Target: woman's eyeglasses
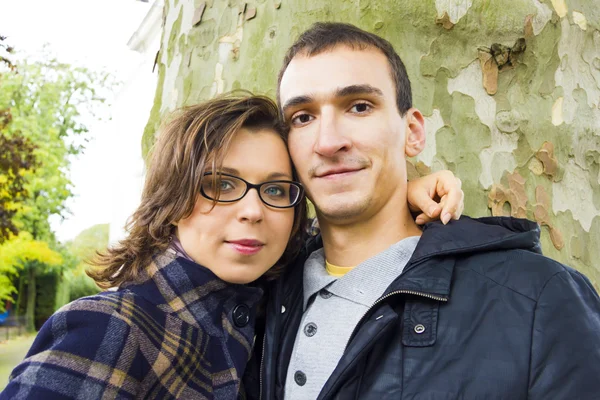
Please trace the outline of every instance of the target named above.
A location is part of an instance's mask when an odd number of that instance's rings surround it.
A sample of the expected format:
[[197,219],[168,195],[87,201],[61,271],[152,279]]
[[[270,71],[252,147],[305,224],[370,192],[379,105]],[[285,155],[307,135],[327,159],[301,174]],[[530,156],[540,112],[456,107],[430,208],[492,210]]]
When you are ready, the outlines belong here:
[[252,184],[239,177],[224,173],[215,174],[207,171],[204,175],[200,190],[202,195],[208,199],[220,202],[227,203],[239,201],[248,193],[250,189],[256,189],[261,200],[265,204],[271,207],[278,208],[290,208],[299,204],[303,198],[303,187],[299,182],[284,180],[277,180],[269,181],[258,184]]

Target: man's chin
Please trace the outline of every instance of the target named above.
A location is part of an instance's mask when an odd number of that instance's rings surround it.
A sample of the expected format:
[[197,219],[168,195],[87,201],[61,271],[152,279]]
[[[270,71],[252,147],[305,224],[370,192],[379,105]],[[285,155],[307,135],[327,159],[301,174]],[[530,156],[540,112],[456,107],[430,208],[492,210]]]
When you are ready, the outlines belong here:
[[368,206],[368,201],[364,200],[362,201],[355,199],[350,200],[349,198],[352,194],[344,194],[345,199],[335,199],[335,201],[323,201],[320,208],[318,202],[316,205],[318,216],[333,222],[350,222],[361,216],[366,210]]

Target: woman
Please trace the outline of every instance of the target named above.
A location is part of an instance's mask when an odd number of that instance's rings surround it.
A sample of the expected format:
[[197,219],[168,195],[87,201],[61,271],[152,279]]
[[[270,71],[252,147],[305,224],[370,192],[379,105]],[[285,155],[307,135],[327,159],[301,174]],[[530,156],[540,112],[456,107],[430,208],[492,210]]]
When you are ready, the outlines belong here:
[[[278,125],[277,106],[265,96],[228,95],[185,109],[168,124],[158,140],[151,156],[141,203],[129,222],[129,236],[115,247],[100,255],[94,263],[99,267],[90,274],[101,287],[119,289],[75,301],[61,308],[44,324],[26,358],[13,372],[10,383],[0,398],[70,399],[125,398],[231,399],[244,396],[241,380],[253,345],[256,314],[263,293],[262,282],[274,278],[302,246],[307,224],[302,185],[296,181],[283,134]],[[423,196],[435,189],[436,179],[429,179],[419,190]],[[452,176],[446,176],[446,185],[458,185]]]

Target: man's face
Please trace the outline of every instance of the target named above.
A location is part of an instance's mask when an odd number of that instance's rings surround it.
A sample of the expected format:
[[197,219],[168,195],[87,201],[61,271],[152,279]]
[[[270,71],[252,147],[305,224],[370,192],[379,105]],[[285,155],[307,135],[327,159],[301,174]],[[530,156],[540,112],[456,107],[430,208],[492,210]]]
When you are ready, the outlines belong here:
[[320,218],[341,223],[351,223],[372,217],[387,204],[393,196],[406,196],[405,135],[407,128],[406,119],[401,117],[396,106],[395,84],[392,79],[388,62],[383,53],[377,49],[355,50],[345,46],[338,46],[333,49],[311,57],[300,54],[294,57],[282,76],[280,87],[280,99],[286,121],[290,124],[289,147],[291,157],[309,197],[316,207]]

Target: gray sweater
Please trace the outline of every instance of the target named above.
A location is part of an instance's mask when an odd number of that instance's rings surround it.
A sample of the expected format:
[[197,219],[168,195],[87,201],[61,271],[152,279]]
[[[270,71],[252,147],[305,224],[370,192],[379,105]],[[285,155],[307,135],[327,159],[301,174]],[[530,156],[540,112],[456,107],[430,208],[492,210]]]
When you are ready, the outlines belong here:
[[305,263],[304,276],[304,306],[302,320],[296,338],[286,380],[285,391],[285,399],[315,399],[331,374],[342,356],[348,340],[357,323],[372,305],[384,292],[394,279],[400,275],[411,256],[420,238],[416,237],[409,237],[391,246],[384,251],[365,261],[342,277],[337,278],[328,274],[325,267],[325,258],[323,249],[313,252]]

